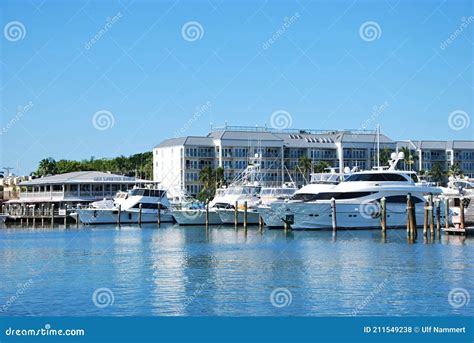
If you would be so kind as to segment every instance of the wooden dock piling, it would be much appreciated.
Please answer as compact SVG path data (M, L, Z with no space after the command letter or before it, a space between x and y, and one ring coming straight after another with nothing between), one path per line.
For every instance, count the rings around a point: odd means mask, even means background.
M386 202L386 198L384 197L383 196L380 202L381 208L381 217L380 215L381 226L382 232L385 233L386 231L386 221L387 215Z
M434 237L434 203L433 194L430 193L429 200L429 210L428 212L429 216L429 220L430 236L432 240Z
M34 228L36 225L36 215L35 211L36 205L34 205L32 207L33 215L32 224Z
M248 215L247 210L248 210L247 206L247 201L244 201L244 229L247 229L248 221L248 217L247 217Z
M205 223L207 229L209 226L209 199L206 199L205 208Z
M448 229L449 229L449 199L447 198L445 198L445 228Z
M424 214L423 231L423 236L426 237L427 237L427 232L429 217L429 205L428 201L425 201L424 204Z
M239 228L238 227L238 201L235 201L234 212L234 221L235 229Z
M460 199L460 210L459 214L460 220L460 227L461 229L465 229L465 212L464 199L462 196Z
M436 218L437 232L438 238L440 238L441 228L441 212L440 201L438 198L436 201Z
M117 226L118 224L120 227L121 223L121 206L119 203L118 208L117 222Z
M142 203L140 203L139 206L138 221L138 225L141 225L142 221Z
M51 217L51 226L55 225L54 224L54 210L55 206L53 203L51 206L51 215L50 213Z
M67 224L68 208L68 205L65 205L65 210L64 221L64 225L66 228Z
M157 225L160 226L161 224L161 204L162 203L158 202L158 205L157 210L158 208L157 217Z
M335 198L331 198L331 208L332 224L332 228L333 232L336 232L337 230L336 210L336 202Z

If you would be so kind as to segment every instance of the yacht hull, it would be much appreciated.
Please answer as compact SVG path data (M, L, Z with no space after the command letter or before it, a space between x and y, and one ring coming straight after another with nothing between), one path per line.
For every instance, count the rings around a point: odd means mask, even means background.
M234 209L219 209L217 211L221 220L223 224L235 224L235 216ZM247 213L247 224L254 225L255 223L255 225L259 223L259 214L257 211L253 210L249 210ZM240 210L238 210L238 224L243 224L244 222L244 211Z
M309 207L307 206L291 206L281 217L289 222L292 229L297 230L323 230L332 229L332 215L330 206L321 204ZM361 209L359 204L336 204L336 225L338 229L381 229L380 218L380 212L377 210L365 213ZM407 218L406 205L387 206L387 228L406 228ZM424 213L423 204L416 206L416 216L417 226L423 226ZM444 224L444 217L441 210L441 220L443 226Z
M206 211L202 209L196 209L194 210L176 210L172 212L173 217L179 225L206 225ZM222 224L219 214L214 210L209 210L209 225L218 225Z
M118 210L114 209L77 209L77 217L82 224L96 225L97 224L115 224L119 222L118 217ZM120 215L120 224L137 224L139 221L139 213L134 211L122 211ZM141 219L141 223L157 223L158 219L158 213L142 212ZM162 212L160 218L161 222L173 222L174 220L170 212Z
M280 208L282 208L282 206L276 209L274 205L270 206L259 206L258 208L258 212L263 219L266 226L270 228L281 228L284 226L284 222L281 218L281 212Z

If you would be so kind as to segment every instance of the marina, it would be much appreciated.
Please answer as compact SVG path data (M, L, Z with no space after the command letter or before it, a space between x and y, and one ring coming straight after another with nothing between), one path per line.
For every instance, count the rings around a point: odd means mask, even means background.
M94 316L385 316L473 316L472 307L451 307L447 296L451 289L474 284L472 259L474 258L473 240L462 236L445 236L409 245L404 230L389 230L385 240L378 231L339 231L335 240L331 231L297 231L269 230L262 233L255 227L245 228L188 226L145 224L141 227L125 225L88 226L84 229L57 227L44 229L19 227L0 230L0 258L10 263L0 265L0 273L5 281L0 285L2 294L15 294L18 284L33 280L21 297L6 310L9 315ZM95 307L91 300L93 291L99 288L108 288L115 300L106 307ZM285 288L292 299L280 307L273 306L269 297L276 288Z

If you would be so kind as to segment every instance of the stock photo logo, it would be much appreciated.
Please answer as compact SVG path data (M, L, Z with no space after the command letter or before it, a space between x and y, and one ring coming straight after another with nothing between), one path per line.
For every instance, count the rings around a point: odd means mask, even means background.
M448 301L449 305L456 309L462 308L463 307L469 305L470 301L470 294L466 289L462 288L454 288L449 292L448 297Z
M102 131L107 130L113 127L115 123L115 118L113 114L109 111L105 110L100 110L93 115L92 120L93 127L98 130Z
M360 26L359 31L359 35L361 39L365 41L370 42L377 40L381 37L382 33L382 30L380 26L377 22L373 21L366 21Z
M270 297L270 301L272 305L273 306L277 308L282 308L291 305L292 301L292 294L290 290L286 288L276 288L271 292Z
M284 110L278 110L274 112L273 112L270 118L270 126L275 129L287 129L291 127L292 125L292 117L290 113Z
M182 37L183 39L189 42L193 42L202 39L204 35L204 31L203 27L199 22L195 21L190 21L185 23L182 27L181 31Z
M464 111L460 110L456 110L452 112L451 112L448 117L448 123L449 127L453 130L458 131L468 128L470 125L470 117L468 113Z
M366 219L371 219L378 218L380 215L380 210L381 210L380 206L378 202L370 201L364 201L366 202L362 202L359 206L359 212L362 217Z
M22 40L26 37L26 29L23 23L22 23L18 21L12 21L8 23L7 23L4 28L4 38L11 42L14 42Z
M114 294L111 289L107 288L99 288L94 291L92 296L92 300L95 306L99 308L105 308L114 304L115 299Z

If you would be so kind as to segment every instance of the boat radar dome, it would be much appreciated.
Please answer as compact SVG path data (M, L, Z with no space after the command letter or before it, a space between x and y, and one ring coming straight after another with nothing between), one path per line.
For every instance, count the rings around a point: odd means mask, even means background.
M347 174L348 174L352 171L351 170L347 165L344 169L344 173Z

